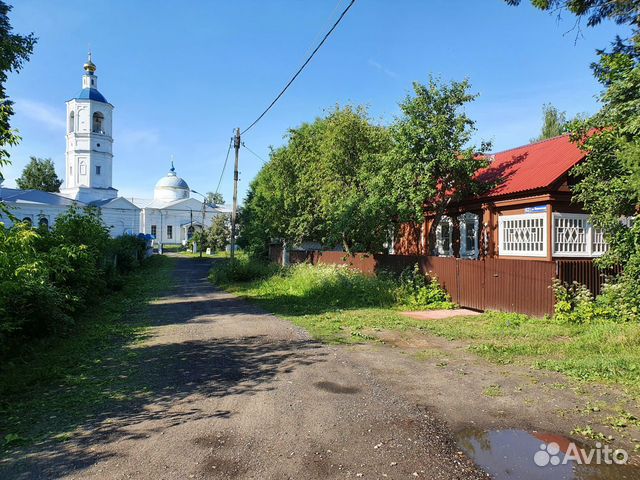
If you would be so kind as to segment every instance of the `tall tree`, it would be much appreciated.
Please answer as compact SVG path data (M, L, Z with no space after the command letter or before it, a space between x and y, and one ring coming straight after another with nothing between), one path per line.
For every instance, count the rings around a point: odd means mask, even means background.
M207 192L206 197L206 199L207 203L215 205L219 205L224 204L224 198L222 194L218 192Z
M24 167L21 177L15 180L20 189L31 189L49 192L58 192L63 182L57 176L52 159L45 159L37 158L32 156L29 163Z
M540 135L530 140L533 142L539 141L555 137L563 134L567 132L568 123L566 116L566 112L560 111L554 106L550 104L544 104L542 108L543 114L543 123Z
M0 0L0 169L9 162L9 153L7 147L15 145L19 142L20 138L10 126L10 119L13 114L12 103L6 95L5 85L9 72L19 72L24 62L27 61L32 52L37 39L31 34L25 36L14 33L8 15L11 9L4 1ZM0 213L7 213L4 205L0 204Z
M409 96L400 104L402 115L391 128L393 145L382 173L385 183L387 202L395 208L396 219L400 222L411 222L421 224L427 214L433 219L433 226L437 224L450 206L471 195L480 193L488 185L475 181L474 176L478 169L486 165L482 154L489 150L491 144L483 142L478 149L470 143L476 124L466 114L463 108L477 97L469 92L469 81L443 83L432 78L427 85L413 83L414 94ZM435 245L435 228L430 229L430 245Z
M603 265L618 263L624 265L624 272L617 290L621 294L618 310L620 317L638 319L640 310L640 222L637 217L640 210L640 0L531 0L534 5L544 10L564 8L581 18L587 18L587 26L594 26L607 19L629 27L631 32L627 38L616 37L608 50L598 50L599 60L591 66L603 89L599 97L603 108L591 118L575 122L571 126L574 140L587 152L586 160L573 170L579 181L574 189L574 198L582 203L591 216L591 221L605 232L605 237L611 249L599 262ZM621 218L633 217L632 222L621 222ZM512 4L520 4L518 0L506 0Z
M207 244L216 251L222 251L230 244L231 230L231 219L229 214L220 214L215 217L210 228L207 230Z

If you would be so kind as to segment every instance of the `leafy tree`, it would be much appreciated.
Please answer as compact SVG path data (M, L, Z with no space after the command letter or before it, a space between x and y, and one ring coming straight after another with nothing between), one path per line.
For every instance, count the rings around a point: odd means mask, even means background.
M618 307L621 317L638 319L640 310L640 224L637 220L640 209L640 0L532 0L532 4L544 10L566 8L580 18L587 18L587 26L594 26L607 19L631 28L631 34L626 40L616 36L609 51L598 50L599 60L591 66L603 89L599 97L603 108L592 118L575 122L571 126L574 140L588 153L585 161L572 170L579 180L574 190L574 199L583 204L595 226L604 230L610 250L600 261L601 266L620 262L624 267L624 273L617 286L609 291ZM633 217L632 222L622 222L621 219ZM518 0L506 0L512 4L520 4Z
M54 165L51 159L45 159L37 158L32 156L29 163L25 167L20 178L16 179L16 183L20 189L29 189L40 190L48 192L58 192L60 187L63 182L57 176Z
M442 83L432 78L427 85L413 83L414 94L409 96L400 104L402 115L391 128L393 144L382 171L384 195L388 204L394 206L396 221L422 224L426 214L433 219L433 225L437 225L448 208L468 196L481 193L489 185L474 180L474 173L486 164L481 155L489 150L490 143L482 143L479 149L470 144L476 123L464 113L464 106L475 99L477 95L469 94L470 85L467 80L460 82ZM430 245L435 245L435 228L430 228Z
M223 251L230 242L231 232L231 219L229 214L220 214L215 217L210 228L208 229L207 236L208 244L214 251Z
M356 250L378 251L388 235L389 216L387 208L374 187L379 178L377 174L384 153L388 150L389 138L387 130L383 127L372 124L364 107L348 107L331 109L326 116L289 131L285 145L272 151L268 162L251 184L241 219L243 232L239 243L251 252L265 254L270 241L276 240L289 244L310 240L333 246L341 244L348 253Z
M8 14L12 7L0 0L0 169L9 163L9 153L7 147L15 145L19 142L20 138L10 126L10 119L13 114L12 103L6 95L5 85L9 72L19 72L24 62L27 61L32 52L37 39L31 34L24 36L14 33L9 20ZM7 213L5 206L0 202L0 214Z
M331 110L326 118L316 122L322 122L323 127L317 141L319 145L315 179L320 185L317 191L319 214L322 219L320 237L322 243L328 245L342 245L346 252L360 251L371 252L381 251L384 240L388 240L391 227L391 207L380 194L379 169L390 147L390 138L388 129L372 123L365 108L348 106Z
M543 125L539 136L532 139L531 142L539 141L555 137L563 134L567 132L568 123L566 116L566 112L560 111L554 106L550 104L544 104L542 108L543 112Z
M224 204L224 198L222 194L218 192L207 192L206 197L206 201L208 204L219 205Z

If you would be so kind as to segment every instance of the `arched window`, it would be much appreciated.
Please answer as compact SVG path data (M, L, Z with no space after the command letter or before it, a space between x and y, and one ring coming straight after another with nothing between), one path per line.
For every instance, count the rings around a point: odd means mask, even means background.
M100 112L95 112L93 115L93 127L92 132L97 133L104 134L103 124L104 122L104 115Z
M69 115L69 120L68 131L71 133L75 131L75 116L74 111L71 111Z
M194 226L189 226L187 230L187 238L190 239L192 238L195 232L195 230Z
M49 222L47 218L45 217L41 217L39 220L38 224L40 229L47 230L48 230L49 226Z
M22 221L30 226L32 226L32 219L29 217L24 217Z

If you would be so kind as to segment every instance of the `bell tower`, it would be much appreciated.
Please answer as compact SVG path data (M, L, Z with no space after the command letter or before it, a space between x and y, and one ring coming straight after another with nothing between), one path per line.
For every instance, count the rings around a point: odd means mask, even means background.
M112 147L112 115L113 107L97 89L96 67L89 52L82 79L82 89L77 96L66 102L67 119L65 184L61 192L64 196L88 203L117 197L117 190L112 187L112 164L113 160Z

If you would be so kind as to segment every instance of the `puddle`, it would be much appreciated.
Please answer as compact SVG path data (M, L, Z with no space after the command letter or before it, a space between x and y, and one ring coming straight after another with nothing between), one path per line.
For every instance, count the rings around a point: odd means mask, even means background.
M596 464L597 457L604 458L605 454L604 446L600 450L595 449L591 462L587 464L586 456L593 450L589 447L566 437L539 432L529 432L518 430L506 430L484 431L469 429L458 433L456 437L458 446L482 468L496 480L611 480L640 479L640 468L628 465L604 464ZM582 464L570 456L577 453L582 456Z
M353 394L358 393L361 389L354 387L344 386L333 382L325 381L321 381L314 384L317 388L324 390L331 393L344 394Z

